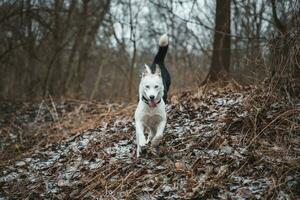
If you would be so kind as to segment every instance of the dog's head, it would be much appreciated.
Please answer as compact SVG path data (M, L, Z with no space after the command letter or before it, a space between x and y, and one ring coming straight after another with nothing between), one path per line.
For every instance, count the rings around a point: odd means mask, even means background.
M156 68L154 73L153 73L148 65L145 65L144 68L140 85L140 91L144 97L148 100L150 108L151 107L156 107L157 102L159 102L163 96L164 88L163 82L162 79L160 67L157 65L154 67Z

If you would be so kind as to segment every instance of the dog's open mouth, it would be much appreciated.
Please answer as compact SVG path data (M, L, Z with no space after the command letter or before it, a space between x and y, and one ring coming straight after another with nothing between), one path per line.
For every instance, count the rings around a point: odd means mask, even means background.
M150 100L149 103L149 107L156 107L157 103L153 100Z

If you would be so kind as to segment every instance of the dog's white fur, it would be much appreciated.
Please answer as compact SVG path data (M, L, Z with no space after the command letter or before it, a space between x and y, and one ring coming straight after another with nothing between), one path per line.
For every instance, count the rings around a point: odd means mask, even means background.
M144 71L142 77L139 87L139 102L135 114L136 137L137 149L137 157L139 157L141 152L141 147L151 142L151 148L157 147L159 143L163 136L163 132L166 124L166 118L165 103L163 99L164 91L164 87L159 66L156 66L156 70L154 74L151 73L149 66L145 65ZM155 96L154 101L157 103L155 107L151 107L145 102L142 99L143 96L149 100L151 96ZM146 139L144 133L147 128L151 132L149 132L147 140ZM161 36L159 43L165 43L165 36Z

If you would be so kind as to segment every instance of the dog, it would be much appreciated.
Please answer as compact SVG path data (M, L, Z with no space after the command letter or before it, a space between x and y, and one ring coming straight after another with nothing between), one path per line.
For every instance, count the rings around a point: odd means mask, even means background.
M163 136L167 118L166 115L166 110L167 95L171 82L170 75L164 64L164 60L168 49L168 36L165 34L160 37L159 42L159 49L157 53L151 66L145 65L143 71L141 80L139 86L139 100L137 108L135 112L136 141L137 145L137 150L136 154L138 158L141 152L141 148L151 142L151 149L154 150L157 148ZM146 140L144 132L147 128L150 131Z

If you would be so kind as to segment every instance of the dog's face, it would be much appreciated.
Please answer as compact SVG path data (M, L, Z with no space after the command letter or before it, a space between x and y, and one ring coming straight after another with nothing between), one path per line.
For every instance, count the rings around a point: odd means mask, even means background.
M149 105L155 107L157 102L162 98L163 94L164 88L162 80L161 73L159 66L156 66L156 68L155 73L152 73L150 67L146 65L145 65L143 74L141 82L142 95L149 100Z

